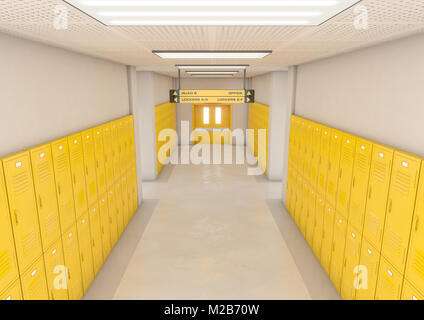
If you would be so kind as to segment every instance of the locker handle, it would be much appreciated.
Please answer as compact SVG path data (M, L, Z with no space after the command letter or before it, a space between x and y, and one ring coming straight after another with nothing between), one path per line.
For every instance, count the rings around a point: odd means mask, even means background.
M18 215L17 210L14 210L15 221L16 225L19 223L18 220Z
M344 260L344 267L346 267L347 263L347 257L345 257Z
M81 256L81 261L84 262L84 257L82 253Z
M99 162L100 161L96 160L96 167L99 168Z
M71 277L71 273L69 269L68 270L68 278L70 281Z
M343 177L342 176L342 168L340 168L339 178Z
M76 176L74 175L73 177L74 185L76 185Z
M419 216L417 216L415 228L415 231L418 231L419 223Z
M58 186L58 194L61 195L61 187L59 183Z
M39 207L42 208L42 199L40 194L39 197Z
M86 169L86 175L89 176L89 171L87 166Z
M355 186L356 178L354 175L352 185L353 189Z
M370 186L369 193L369 197L368 195L369 199L371 199L372 193L372 189Z
M92 240L92 245L94 249L95 246L95 242L96 241Z
M393 201L391 198L389 206L389 213L393 212L392 211L392 207Z

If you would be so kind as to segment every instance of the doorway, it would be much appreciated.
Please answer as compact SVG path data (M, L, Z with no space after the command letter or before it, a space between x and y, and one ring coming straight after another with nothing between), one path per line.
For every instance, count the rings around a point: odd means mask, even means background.
M192 110L193 118L193 144L201 143L214 144L232 144L232 104L193 104Z

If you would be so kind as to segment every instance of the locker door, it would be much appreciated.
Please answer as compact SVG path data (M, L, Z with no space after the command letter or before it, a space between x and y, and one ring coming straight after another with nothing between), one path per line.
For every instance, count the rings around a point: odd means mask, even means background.
M126 134L127 127L124 120L120 119L118 123L118 141L120 149L119 150L120 161L120 165L122 173L125 172L128 166L127 155L127 132Z
M21 277L21 283L23 295L24 300L48 300L49 296L47 286L45 269L44 262L43 258L41 257L30 267L28 271L24 273Z
M113 164L114 174L114 178L117 179L121 176L120 159L120 140L118 128L118 123L119 122L115 121L111 123L112 135L112 154Z
M81 216L77 221L77 227L79 243L80 253L81 266L82 276L82 280L84 291L86 293L94 278L94 267L93 262L92 241L90 233L90 227L88 213Z
M40 234L37 207L35 200L35 195L30 157L28 152L25 152L3 159L5 179L7 190L12 224L14 236L19 269L21 273L29 268L42 254L42 246Z
M112 186L114 182L114 171L113 167L114 163L113 161L112 132L110 123L103 125L102 130L103 128L103 138L104 154L105 162L106 182L108 187Z
M98 201L97 186L97 182L96 163L94 141L93 134L93 130L89 129L81 133L83 150L84 156L85 172L85 176L87 193L87 201L89 206L97 202Z
M59 239L61 234L57 201L53 162L52 157L51 148L49 144L48 145L44 145L31 150L30 151L34 181L34 185L39 219L40 224L41 236L44 251L46 251L53 243Z
M331 133L330 128L324 127L323 126L321 135L320 152L320 156L318 168L318 172L317 191L320 194L325 197L326 193L326 188L328 175L329 159L330 141Z
M299 174L298 173L296 184L296 199L295 208L294 212L293 219L299 227L298 222L298 216L302 215L301 214L302 209L303 191L303 179L301 175Z
M96 167L97 179L98 194L100 195L105 193L107 190L106 178L105 157L103 142L103 131L102 127L98 127L93 129L95 156Z
M424 218L424 169L421 169L421 176L418 191L413 222L409 247L409 250L405 274L405 278L418 289L424 290L424 231L422 225Z
M336 288L339 293L340 291L342 271L345 255L345 249L347 226L347 220L340 213L336 213L335 223L334 224L333 245L331 257L330 270L330 278Z
M122 177L121 183L122 187L122 204L123 212L124 224L124 228L128 225L130 218L129 210L129 206L128 200L129 202L128 191L128 183L127 176L125 173Z
M402 300L424 300L424 294L423 294L414 287L411 283L406 280L405 280L403 285L402 296Z
M59 239L45 252L44 257L46 272L47 285L49 297L50 300L69 300L68 291L68 283L67 274L65 270L63 270L62 266L65 266L64 254L62 244L62 239Z
M68 292L70 300L80 300L84 296L82 281L79 244L76 224L74 223L68 231L64 234L62 239L64 252L65 265L67 269L68 277Z
M312 139L312 145L311 164L311 168L310 179L311 185L315 187L317 183L320 161L321 144L322 126L318 124L314 124L313 128Z
M300 212L300 216L298 216L298 219L299 227L304 237L306 238L306 224L308 216L309 204L309 195L310 191L309 186L305 179L304 180L303 187L302 208Z
M331 130L330 145L329 161L328 170L327 184L326 193L326 201L335 206L336 204L336 194L338 186L339 175L340 161L341 148L342 142L342 132L333 129Z
M339 180L337 190L337 201L336 210L346 218L348 217L348 212L352 182L353 169L355 153L356 142L356 138L354 136L343 134L342 142L340 159L340 163Z
M386 215L386 221L384 229L382 251L382 255L390 261L396 269L403 273L405 269L409 240L417 190L421 160L399 152L395 152L393 163L392 176L389 192L388 205Z
M87 194L85 176L85 169L81 135L78 134L73 136L68 137L68 141L70 158L72 177L75 204L76 216L78 218L87 211Z
M372 143L358 137L357 141L355 155L355 160L353 172L351 199L349 209L349 215L348 217L349 223L359 230L363 230L363 224L366 204L369 179L372 151Z
M94 206L90 207L89 212L89 223L90 227L93 258L94 274L96 275L100 270L103 264L104 260L103 253L102 236L101 229L100 214L99 205L95 204Z
M110 223L107 194L103 194L100 198L99 204L100 208L100 217L102 236L103 254L105 261L111 251L111 238L110 227L111 229Z
M117 242L119 237L118 234L118 226L117 221L115 192L114 188L111 188L108 193L108 204L109 212L110 224L111 244L113 248Z
M311 122L307 121L305 121L305 133L304 137L305 141L305 151L304 156L305 154L304 168L303 175L309 180L310 180L311 174L312 154L313 154L312 148L312 144L313 126Z
M324 217L325 204L323 198L319 195L317 195L316 206L316 215L314 228L313 235L313 243L312 247L315 255L320 261L321 253L321 248L323 235Z
M0 294L0 301L9 300L7 301L19 300L23 300L21 287L20 280L16 280L14 284Z
M356 296L356 290L358 287L354 285L354 282L359 280L357 272L358 272L357 268L360 261L361 249L362 235L357 229L350 225L348 225L348 229L346 237L346 244L344 258L344 263L342 275L341 288L341 295L344 300L354 300Z
M330 264L332 252L333 245L333 240L334 224L335 216L334 207L326 203L324 213L324 225L322 237L321 254L321 264L328 275L330 275Z
M124 229L124 219L122 203L122 186L120 180L115 186L115 207L117 220L118 234L118 238L121 235Z
M61 234L65 233L76 221L73 190L68 145L67 139L65 138L52 143L51 145L56 185L56 193L58 202L58 206L60 218Z
M315 209L316 201L316 195L315 191L311 188L309 191L308 210L308 214L306 224L306 229L305 231L306 235L306 239L310 247L312 248L313 244L313 238L315 222L316 214L316 207Z
M0 160L0 292L2 292L8 288L19 276L18 266L17 264L15 247L8 203L7 198L5 182L4 183L3 166Z
M360 280L360 289L356 291L356 300L374 300L376 288L379 269L380 257L380 252L369 242L363 237L361 249L360 265L363 269L358 276L359 276Z
M398 271L383 257L380 259L380 264L376 291L375 300L401 300L401 294L403 278L402 274Z
M385 221L387 200L391 177L393 157L393 150L378 145L373 146L368 193L364 221L364 228L363 235L370 243L380 250L382 242L384 225Z

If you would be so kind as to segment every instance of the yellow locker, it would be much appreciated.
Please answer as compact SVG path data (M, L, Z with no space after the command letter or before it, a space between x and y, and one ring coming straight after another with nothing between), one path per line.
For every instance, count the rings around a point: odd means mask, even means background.
M334 222L335 218L335 214L334 207L326 203L324 213L324 221L322 237L321 253L321 257L320 261L322 266L328 275L330 275L330 265L332 253L333 244Z
M103 127L98 127L93 129L94 142L94 146L95 152L94 151L96 165L97 183L98 193L99 195L104 194L107 190L106 175L106 171L105 162L106 164L105 155L103 141Z
M110 220L109 216L108 201L107 194L103 194L100 198L99 204L100 212L100 220L101 224L102 240L103 254L105 261L106 259L110 253L112 248L111 245Z
M114 168L113 170L114 163L112 133L112 128L110 123L109 123L102 125L103 134L103 138L104 156L105 162L106 182L108 187L112 186L114 183Z
M350 224L359 230L363 230L363 224L365 212L369 179L370 170L372 153L372 143L362 139L358 138L356 143L355 160L353 172L352 186L348 220Z
M94 267L93 262L92 241L90 233L90 228L88 212L80 217L77 221L77 227L79 243L80 253L81 266L82 276L82 281L84 289L84 292L86 292L94 279Z
M321 144L322 126L318 124L313 124L312 141L311 163L310 179L311 185L315 187L317 183L318 179L318 175L320 163Z
M43 258L41 256L21 277L21 283L23 295L23 300L47 300L49 299L44 262Z
M373 245L380 250L382 242L384 225L385 221L387 200L391 177L393 157L393 150L380 145L374 144L372 153L372 157L370 171L370 175L366 207L364 219L364 227L363 236Z
M98 201L97 186L96 160L95 157L95 150L93 134L93 130L89 129L81 133L83 150L84 157L85 171L85 175L87 194L87 202L89 206Z
M315 215L316 207L315 209L316 201L316 195L315 191L311 188L309 190L308 209L306 225L305 232L306 236L306 240L311 248L313 244L313 238L315 222Z
M3 159L5 179L7 190L12 224L19 268L21 274L29 268L42 254L42 246L40 234L37 207L35 200L35 195L30 157L29 152L23 152L16 155Z
M422 224L424 217L424 169L421 169L421 176L418 191L412 228L406 269L405 274L406 279L417 288L424 292L424 231Z
M379 272L378 276L376 292L375 296L375 300L401 300L401 292L402 288L403 278L402 274L398 271L382 256L380 262Z
M330 146L329 160L328 171L327 184L326 193L326 201L335 206L336 204L336 194L338 186L339 174L340 162L340 158L342 142L342 132L338 131L339 130L331 129Z
M312 147L313 127L312 122L308 121L305 121L304 138L305 142L304 143L304 169L303 173L305 178L306 177L309 181L311 176L312 154L313 154Z
M302 208L300 212L300 214L297 218L299 227L305 238L306 236L306 223L308 215L309 205L309 195L310 191L309 186L305 179L303 179L303 185Z
M335 221L334 225L333 242L330 267L330 278L339 293L340 291L342 271L345 256L345 249L347 226L347 220L340 213L336 213Z
M44 257L46 272L47 286L50 300L69 300L68 291L68 275L65 269L64 270L65 264L63 249L62 244L62 239L60 238L45 252Z
M423 294L418 290L410 283L406 280L405 280L403 285L402 294L402 300L424 300L424 294Z
M321 137L320 150L320 154L318 170L317 192L325 197L326 193L327 180L328 176L329 159L330 141L331 133L331 129L326 127L322 127Z
M361 271L358 275L360 281L358 290L356 292L356 300L374 300L376 288L379 269L380 257L380 252L369 242L364 238L363 238L362 242L360 260Z
M122 186L120 181L118 181L115 185L115 208L117 220L118 233L118 237L121 235L124 229L124 219L122 203Z
M68 278L68 292L70 300L81 300L84 294L83 289L80 256L79 243L78 239L76 223L74 223L65 233L62 238L63 244L65 264L67 270Z
M72 226L76 221L72 179L68 146L68 142L66 138L56 141L51 144L56 186L56 192L58 204L58 208L60 217L61 232L62 234Z
M118 232L118 221L117 223L118 218L116 212L116 203L115 192L114 188L111 188L108 193L108 206L109 210L110 226L111 244L113 248L117 242L119 237Z
M345 250L344 257L344 261L341 284L341 291L340 289L341 297L345 300L354 300L356 296L356 289L358 288L359 282L358 272L361 270L358 268L360 260L361 250L362 234L354 227L349 224L347 229Z
M6 290L2 292L0 292L0 301L6 300L10 301L17 300L23 300L21 287L20 280L16 280L14 284L12 285Z
M75 209L77 218L86 212L88 207L87 198L87 194L85 176L84 160L81 134L78 134L68 137L69 152L70 158L72 178L73 189L74 193Z
M40 227L43 250L45 251L56 241L60 238L61 233L57 201L55 181L53 162L50 143L30 150L35 191Z
M101 227L99 204L95 204L90 207L89 212L89 221L91 237L92 250L93 256L93 260L94 274L96 275L100 270L104 262L103 251L102 238Z
M118 138L119 147L120 165L122 173L126 171L128 167L127 150L128 146L127 145L127 126L124 119L120 119L118 123L118 132L119 140Z
M8 288L19 276L19 272L16 258L16 254L9 209L4 179L2 162L0 160L0 292L2 292Z
M316 213L314 229L313 234L313 246L312 244L313 251L316 257L320 260L321 254L321 248L323 235L324 217L325 203L323 198L319 195L317 195L316 205L316 209L315 211Z
M296 184L296 201L295 208L293 216L293 220L298 224L298 217L302 216L301 215L302 208L303 202L303 179L301 175L299 174L298 173Z
M122 212L124 220L124 229L128 224L130 219L129 206L128 186L128 181L127 174L124 174L122 177L121 181L122 189L122 208L123 208Z
M421 159L399 152L395 152L393 163L392 176L389 191L388 203L386 215L386 220L384 230L382 250L382 255L390 261L396 269L403 273L405 269L409 240L414 209L421 163Z
M353 135L343 134L341 147L340 162L339 177L339 181L337 185L337 197L336 210L346 218L348 217L348 211L351 191L353 170L355 153L356 139Z
M114 120L111 124L112 134L112 156L113 162L114 178L117 179L119 178L121 174L120 161L120 140L118 126L118 122Z

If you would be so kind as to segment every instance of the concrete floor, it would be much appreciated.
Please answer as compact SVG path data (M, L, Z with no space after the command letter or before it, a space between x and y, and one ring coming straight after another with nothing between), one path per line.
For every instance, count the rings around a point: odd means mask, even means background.
M247 176L247 165L167 165L156 182L143 182L144 202L127 228L85 296L85 299L294 299L341 299L301 234L281 203L281 183L269 181L263 177Z

